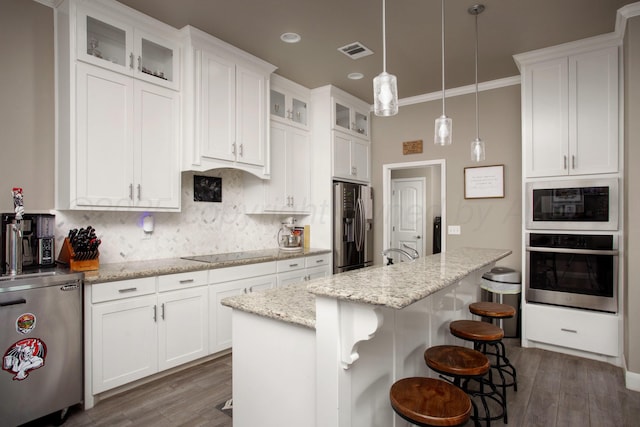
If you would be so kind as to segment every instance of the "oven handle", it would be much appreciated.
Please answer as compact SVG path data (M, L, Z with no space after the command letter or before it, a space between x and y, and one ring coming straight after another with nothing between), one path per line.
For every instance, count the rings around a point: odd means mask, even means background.
M580 249L560 248L538 247L526 246L526 251L529 252L560 253L569 254L594 255L616 256L620 255L618 250L602 250Z

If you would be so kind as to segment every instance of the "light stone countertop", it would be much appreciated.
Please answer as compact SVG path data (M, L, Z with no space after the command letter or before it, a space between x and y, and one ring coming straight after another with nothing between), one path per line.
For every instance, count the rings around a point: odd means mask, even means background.
M328 249L312 249L295 252L271 249L209 255L210 262L195 261L190 259L178 258L161 259L157 260L119 263L101 264L99 270L84 272L84 284L93 284L155 276L221 268L282 260L283 259L295 258L330 253Z
M412 263L403 263L387 266L379 266L351 271L316 280L309 283L296 285L226 298L221 303L226 306L262 316L315 329L315 296L322 296L355 302L401 309L459 281L469 274L511 254L512 250L500 249L460 248L440 254L420 258Z

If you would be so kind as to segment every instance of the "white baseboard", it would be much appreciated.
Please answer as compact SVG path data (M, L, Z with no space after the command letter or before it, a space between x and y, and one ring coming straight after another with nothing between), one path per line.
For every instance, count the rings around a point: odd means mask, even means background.
M625 371L625 384L627 389L635 391L640 391L640 373L637 373L629 371Z

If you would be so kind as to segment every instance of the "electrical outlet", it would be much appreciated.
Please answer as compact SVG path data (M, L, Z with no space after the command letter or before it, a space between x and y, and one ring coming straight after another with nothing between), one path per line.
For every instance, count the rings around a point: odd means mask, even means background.
M461 233L461 227L458 225L449 225L448 228L448 234L451 235L460 235Z

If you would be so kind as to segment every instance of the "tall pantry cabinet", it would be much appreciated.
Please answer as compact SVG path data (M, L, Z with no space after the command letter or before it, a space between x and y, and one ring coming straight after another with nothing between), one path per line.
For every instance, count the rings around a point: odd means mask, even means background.
M55 9L56 31L56 104L58 123L56 139L56 209L90 209L180 211L180 178L178 161L180 106L180 59L179 32L116 2L65 0Z

